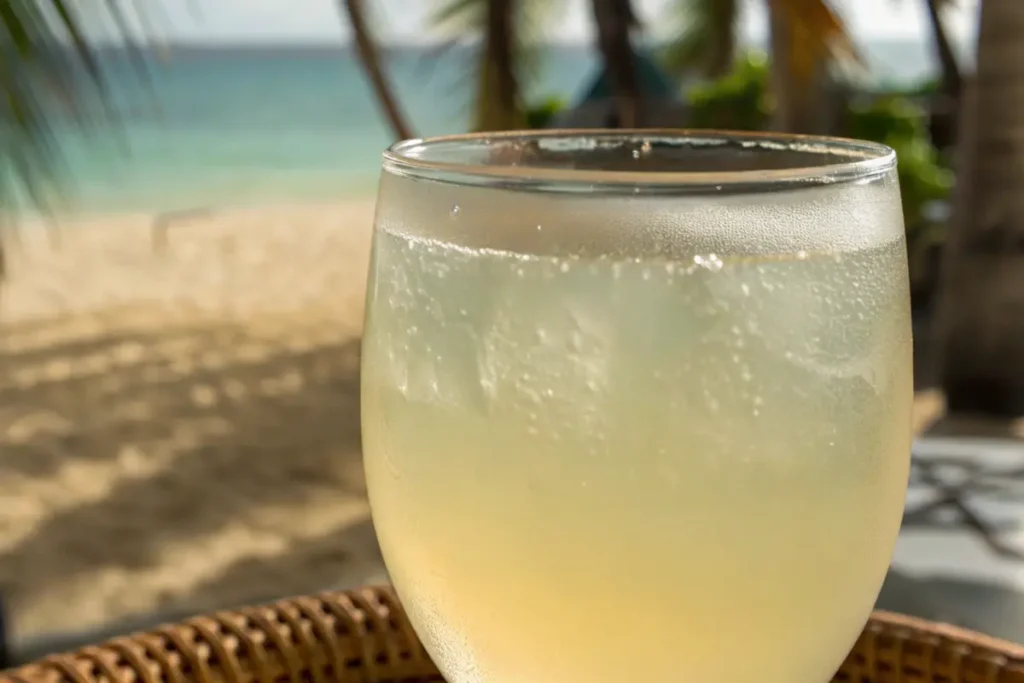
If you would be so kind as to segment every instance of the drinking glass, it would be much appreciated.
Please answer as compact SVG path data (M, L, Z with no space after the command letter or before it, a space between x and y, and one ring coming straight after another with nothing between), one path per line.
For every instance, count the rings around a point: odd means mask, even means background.
M700 683L825 683L842 662L868 618L891 557L904 503L911 440L912 366L907 261L894 152L881 145L859 141L775 135L674 131L552 131L447 137L398 143L383 155L362 358L362 419L368 489L383 556L397 592L427 650L451 683L681 681Z

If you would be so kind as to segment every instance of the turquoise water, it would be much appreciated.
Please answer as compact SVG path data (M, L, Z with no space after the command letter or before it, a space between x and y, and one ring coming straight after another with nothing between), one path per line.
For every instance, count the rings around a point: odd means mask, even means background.
M84 130L66 128L59 132L67 168L67 212L162 211L224 205L330 199L370 193L375 185L381 150L392 140L356 60L344 49L176 49L163 60L151 60L148 86L129 74L120 55L110 56L112 89L120 120L119 125L100 125ZM389 51L386 67L418 136L465 131L468 120L473 90L473 54L469 48L422 48ZM528 86L534 96L575 93L584 87L595 65L588 48L548 48L538 61L538 73ZM868 53L881 79L909 80L928 74L929 62L926 45L890 44L876 46Z

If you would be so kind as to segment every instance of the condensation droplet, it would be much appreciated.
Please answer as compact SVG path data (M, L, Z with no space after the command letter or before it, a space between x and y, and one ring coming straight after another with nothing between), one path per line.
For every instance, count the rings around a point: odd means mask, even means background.
M462 209L457 205L453 205L450 210L450 215L453 217L457 217Z
M560 265L559 268L562 273L566 273L570 270L570 266L568 262L563 261Z

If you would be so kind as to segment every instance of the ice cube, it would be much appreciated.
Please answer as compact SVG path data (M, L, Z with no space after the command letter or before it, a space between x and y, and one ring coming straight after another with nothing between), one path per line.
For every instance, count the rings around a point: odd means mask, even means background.
M594 295L564 290L544 293L534 287L509 287L493 310L491 322L481 336L477 357L480 386L491 405L529 415L545 413L552 419L561 414L571 422L589 412L595 398L606 390L608 384L613 330Z

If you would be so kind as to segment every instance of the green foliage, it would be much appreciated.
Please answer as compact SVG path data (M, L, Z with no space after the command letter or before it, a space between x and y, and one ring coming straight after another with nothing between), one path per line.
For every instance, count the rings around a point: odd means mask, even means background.
M768 95L768 63L766 57L759 53L749 53L737 61L731 73L715 82L694 87L688 94L691 118L689 123L691 127L741 130L761 130L767 125L770 114Z
M942 93L942 81L939 79L926 79L917 84L905 92L904 94L911 97L920 96L930 96L937 95Z
M925 227L925 207L931 202L948 199L953 183L953 174L930 141L925 111L915 103L913 96L928 91L929 83L912 90L912 95L886 95L852 106L847 114L845 136L885 143L896 151L905 219L910 235ZM689 94L691 117L689 124L694 127L745 130L764 130L768 125L771 112L768 63L760 54L751 54L738 61L732 72L722 79L693 88Z
M953 183L953 174L942 162L941 156L931 143L927 129L925 112L907 98L890 96L865 104L852 106L847 119L846 134L851 137L884 143L896 150L905 222L911 233L925 226L924 207L931 202L948 199Z
M539 129L544 128L548 125L555 115L567 108L568 104L564 98L557 96L551 96L528 108L526 113L528 129Z

